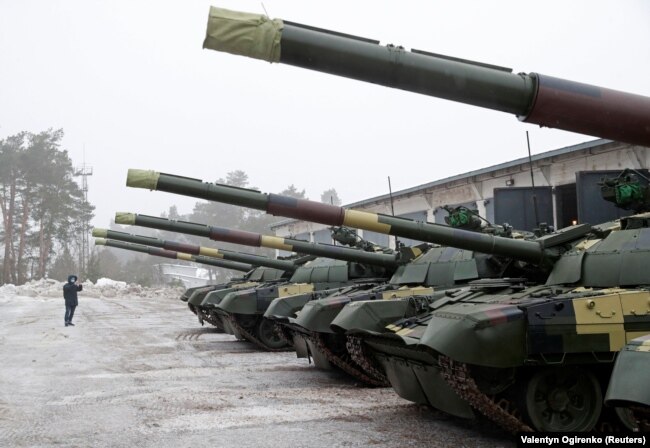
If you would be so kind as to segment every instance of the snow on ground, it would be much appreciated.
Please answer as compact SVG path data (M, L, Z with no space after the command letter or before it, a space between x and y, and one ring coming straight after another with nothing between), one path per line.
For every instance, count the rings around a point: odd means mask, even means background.
M512 438L490 425L452 418L399 398L390 388L364 388L342 374L317 370L293 353L268 353L207 327L201 327L186 305L178 300L181 291L109 283L97 286L85 281L72 327L64 327L64 306L61 294L62 282L45 280L18 287L0 286L0 447L113 447L117 446L160 447L367 447L515 446Z
M182 288L171 288L167 287L155 288L143 287L136 284L128 284L122 281L117 281L105 278L99 278L95 284L90 281L82 281L83 291L81 294L85 297L102 298L111 298L128 295L140 297L147 297L151 298L156 297L175 298L179 297L182 292ZM41 279L39 280L33 280L23 285L17 286L10 284L6 284L0 287L0 299L10 297L17 295L26 297L47 299L48 298L62 298L62 289L65 282L49 279Z

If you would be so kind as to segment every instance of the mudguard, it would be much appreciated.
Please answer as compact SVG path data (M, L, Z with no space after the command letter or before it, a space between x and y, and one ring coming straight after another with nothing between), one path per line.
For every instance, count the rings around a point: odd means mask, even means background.
M272 319L279 319L289 317L295 317L297 312L304 307L306 303L310 301L312 297L312 293L306 293L304 294L300 294L284 297L277 298L273 300L264 314L265 317Z
M330 326L332 331L340 333L348 331L365 330L380 332L384 330L385 326L402 318L405 314L408 308L408 300L370 300L368 301L362 301L352 302L346 305L333 320Z
M631 340L618 355L613 370L605 397L605 404L611 406L620 406L622 407L631 405L650 406L650 387L648 387L648 372L650 372L650 334Z
M515 367L523 364L527 356L526 345L526 334L524 314L519 308L511 305L465 303L457 303L434 312L420 339L420 344L460 362L490 367ZM406 336L409 334L400 332Z
M216 304L215 308L230 314L257 314L257 299L260 288L255 288L253 289L248 289L230 292L224 296L220 303Z
M297 318L292 321L296 324L309 331L324 333L334 333L330 328L330 324L343 308L347 304L352 300L347 296L338 296L340 297L327 298L308 302L300 312Z
M206 286L197 288L190 294L188 299L188 303L196 307L201 306L204 299L207 294L217 288L219 286L214 285L210 286Z

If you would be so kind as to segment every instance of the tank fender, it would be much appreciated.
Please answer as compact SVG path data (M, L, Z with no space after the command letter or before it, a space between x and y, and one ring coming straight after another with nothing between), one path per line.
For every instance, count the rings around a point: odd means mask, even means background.
M650 407L650 389L648 386L648 373L650 370L650 335L646 335L629 342L618 355L613 370L605 397L605 404L611 406L641 405Z
M472 364L490 367L504 368L522 365L527 356L524 312L515 306L492 304L457 304L434 312L420 339L420 344L428 347L457 361Z

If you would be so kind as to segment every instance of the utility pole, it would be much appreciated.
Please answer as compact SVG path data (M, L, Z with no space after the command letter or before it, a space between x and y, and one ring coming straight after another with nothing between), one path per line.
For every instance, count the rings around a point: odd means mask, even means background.
M90 224L85 214L82 218L81 249L79 256L79 266L81 275L85 275L86 273L87 262L89 257L89 240ZM93 174L93 170L91 166L87 166L85 162L85 148L84 150L84 156L82 165L74 170L74 175L82 178L82 190L85 203L88 203L88 177Z

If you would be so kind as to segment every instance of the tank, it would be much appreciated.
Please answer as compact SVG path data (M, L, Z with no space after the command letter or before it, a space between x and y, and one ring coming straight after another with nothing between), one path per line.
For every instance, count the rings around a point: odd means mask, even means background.
M234 330L228 321L224 321L214 310L215 304L219 303L221 299L231 292L253 288L259 285L268 285L284 283L289 279L294 271L284 271L269 267L259 266L246 274L244 278L234 280L224 284L207 287L194 293L188 301L188 305L194 307L197 311L200 323L205 320L242 340L246 338ZM310 257L297 257L295 261L299 265L311 259Z
M346 225L494 255L503 255L532 266L548 275L546 282L536 282L523 278L479 279L458 290L438 294L425 315L390 324L386 332L364 335L364 343L382 367L396 392L405 398L427 404L457 416L471 418L478 412L510 431L588 431L603 423L610 423L602 405L602 390L607 386L615 359L628 340L650 333L650 314L639 314L636 309L645 309L650 298L650 271L643 265L650 255L650 215L647 211L649 181L640 174L625 170L619 177L602 181L603 197L637 213L616 221L594 225L580 224L539 236L533 240L519 240L354 210L249 190L244 190L151 172L135 172L127 181L127 185L160 190L264 210L271 214L334 225Z
M234 335L242 335L250 341L267 350L284 350L288 341L276 332L274 323L262 316L274 298L298 295L312 298L312 293L319 295L332 293L345 287L368 288L385 282L399 265L410 260L422 251L417 248L405 248L399 251L393 251L353 239L346 241L358 247L354 248L325 244L320 244L242 231L129 213L116 213L116 223L137 225L190 234L233 243L267 247L323 257L307 263L295 272L287 284L258 285L253 288L224 294L222 290L206 296L203 306L211 305L214 313L220 317L227 332L229 327Z
M650 273L643 269L641 260L649 255L650 241L648 202L648 180L626 169L618 178L603 180L601 189L604 198L641 213L593 227L585 236L564 243L545 283L531 285L523 279L478 280L467 287L435 297L427 314L388 324L384 330L357 332L387 373L394 388L404 398L431 405L458 416L470 418L478 411L510 431L588 431L595 428L606 430L622 426L635 430L646 417L635 417L636 406L624 406L635 383L622 384L635 375L628 369L628 377L611 372L614 360L627 362L628 350L620 351L630 339L650 332L650 318L647 311L650 298ZM603 408L602 392L609 382L613 409ZM354 303L347 311L362 310L364 303ZM638 391L636 400L644 401Z
M272 20L265 16L212 7L210 11L204 48L255 58L274 63L281 63L486 108L516 115L520 121L644 146L650 146L650 98L643 96L534 73L513 73L511 69L413 49L408 51L401 46L390 45L382 46L378 41L276 19Z
M292 339L299 357L312 357L317 368L329 368L332 364L352 373L356 378L372 385L389 384L381 368L364 354L357 337L346 335L344 331L334 330L331 326L350 303L361 301L365 303L363 319L359 322L358 315L353 316L354 328L381 329L388 323L407 316L412 316L426 311L434 290L454 288L478 278L499 278L523 273L518 265L504 257L498 257L450 247L437 246L424 251L419 257L400 267L387 283L371 288L347 288L325 297L311 297L309 302L303 301L304 296L293 296L275 299L265 313L266 317L277 321L288 338ZM445 220L457 227L464 227L487 233L513 234L512 229L490 225L482 226L483 221L474 213L463 207L448 210L450 216ZM514 232L518 238L524 235ZM368 381L368 377L372 378L375 382Z

